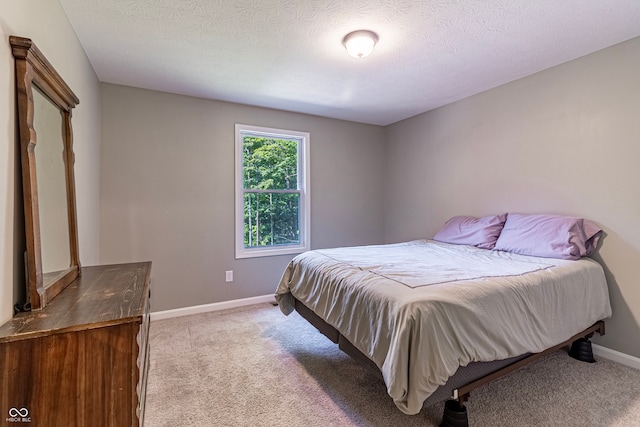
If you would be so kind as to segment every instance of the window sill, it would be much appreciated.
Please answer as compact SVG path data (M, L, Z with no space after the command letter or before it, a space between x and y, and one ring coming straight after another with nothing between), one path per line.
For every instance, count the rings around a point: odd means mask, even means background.
M309 250L310 248L298 245L296 246L289 246L280 248L256 248L236 250L235 258L239 259L274 256L285 255L299 254Z

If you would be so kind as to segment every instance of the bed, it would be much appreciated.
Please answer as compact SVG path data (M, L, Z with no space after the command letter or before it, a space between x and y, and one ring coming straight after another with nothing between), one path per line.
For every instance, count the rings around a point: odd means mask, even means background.
M409 414L418 414L426 401L451 396L457 399L458 406L450 406L444 410L463 411L465 399L474 387L516 368L535 357L575 341L583 342L595 332L604 333L603 320L612 315L603 268L593 259L581 256L562 259L525 255L511 251L482 248L478 245L456 244L433 240L416 240L404 243L314 250L296 256L288 265L276 290L276 299L283 313L288 314L296 310L349 354L377 367L381 373L389 394L400 411ZM503 219L498 235L506 226Z

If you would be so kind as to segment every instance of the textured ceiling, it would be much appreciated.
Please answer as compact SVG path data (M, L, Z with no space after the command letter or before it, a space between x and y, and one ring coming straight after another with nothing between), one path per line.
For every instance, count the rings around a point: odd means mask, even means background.
M435 0L427 1L379 0L60 0L100 80L111 83L300 112L373 124L386 125L635 37L640 36L640 0ZM344 34L359 29L369 29L379 33L379 43L369 57L358 59L349 57L341 43Z

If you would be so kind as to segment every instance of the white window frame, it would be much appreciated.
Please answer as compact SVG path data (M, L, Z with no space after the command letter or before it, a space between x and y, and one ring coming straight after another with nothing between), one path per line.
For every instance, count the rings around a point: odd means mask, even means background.
M309 156L310 136L309 132L304 132L271 128L240 124L235 124L235 255L235 259L293 254L297 254L310 250L310 225ZM298 190L300 195L299 218L299 227L300 243L288 245L279 245L271 247L261 247L245 248L244 243L244 196L245 192L243 184L243 133L249 133L255 135L287 139L295 138L301 141L298 145Z

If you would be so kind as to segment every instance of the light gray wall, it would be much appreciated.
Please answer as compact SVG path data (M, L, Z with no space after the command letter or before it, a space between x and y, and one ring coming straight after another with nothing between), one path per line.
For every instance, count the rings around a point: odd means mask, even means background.
M387 127L386 242L392 242L421 237L431 237L448 217L461 214L476 215L510 212L570 214L587 218L601 225L607 234L596 257L602 263L607 274L614 316L607 324L607 335L595 342L640 358L640 166L640 37L590 55Z
M102 84L101 253L103 263L149 260L153 261L153 311L191 306L273 293L286 265L293 256L283 256L234 260L234 123L311 132L311 248L380 243L384 241L384 214L383 199L385 151L384 128L318 117L107 84ZM225 270L234 270L234 283L225 283Z
M0 234L2 238L0 245L0 325L13 316L13 306L20 294L24 295L24 264L22 255L25 248L24 227L18 142L15 85L14 61L8 39L11 34L31 38L80 99L80 104L74 109L72 123L74 134L75 166L77 197L80 257L83 264L96 264L99 260L99 114L99 86L97 78L63 10L58 1L42 0L25 1L1 1L0 7L0 134L3 141L0 145Z

